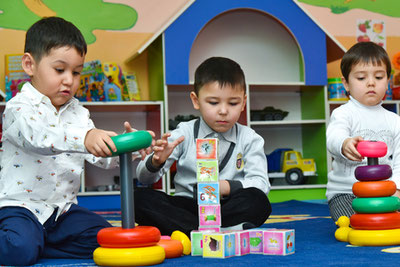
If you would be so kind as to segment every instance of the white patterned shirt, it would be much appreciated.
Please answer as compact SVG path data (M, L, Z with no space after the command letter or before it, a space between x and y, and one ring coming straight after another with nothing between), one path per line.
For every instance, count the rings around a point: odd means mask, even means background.
M110 168L118 166L118 157L101 159L89 154L84 145L84 140L87 132L95 127L89 115L89 111L79 104L79 100L72 98L57 111L51 102L49 98L38 91L29 83L25 83L20 93L7 102L3 117L2 148L0 186L0 207L11 206L17 206L29 209L38 219L42 224L49 218L56 208L58 208L57 217L68 210L73 203L77 204L77 196L80 186L80 176L84 167L84 160L103 168Z

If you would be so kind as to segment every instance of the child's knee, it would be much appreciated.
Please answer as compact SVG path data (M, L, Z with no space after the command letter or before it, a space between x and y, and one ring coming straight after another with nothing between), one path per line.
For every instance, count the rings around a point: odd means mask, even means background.
M30 242L29 237L27 241L27 239L19 237L16 238L12 236L13 234L8 231L8 232L1 234L0 247L1 252L0 255L0 265L10 265L14 266L16 265L20 266L32 265L36 263L39 259L42 248L38 242ZM29 235L29 233L26 234Z

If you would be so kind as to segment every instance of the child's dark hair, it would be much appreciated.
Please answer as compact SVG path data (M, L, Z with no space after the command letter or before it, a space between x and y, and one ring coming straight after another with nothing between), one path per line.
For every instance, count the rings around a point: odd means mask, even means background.
M47 17L38 21L31 26L26 33L25 47L24 52L30 53L36 61L40 61L42 57L50 53L51 49L65 46L75 48L80 55L83 56L87 53L87 45L82 34L75 25L59 17Z
M347 82L350 73L353 66L359 63L371 63L379 66L383 63L386 67L386 71L388 79L391 74L391 63L388 55L384 48L372 42L361 42L352 46L344 55L341 61L341 70L342 74Z
M221 87L227 84L231 85L234 89L238 85L241 89L245 90L246 86L244 73L239 64L232 60L227 58L221 57L212 57L207 59L202 63L198 67L195 72L194 87L194 92L198 95L200 89L206 84L212 82L218 82Z

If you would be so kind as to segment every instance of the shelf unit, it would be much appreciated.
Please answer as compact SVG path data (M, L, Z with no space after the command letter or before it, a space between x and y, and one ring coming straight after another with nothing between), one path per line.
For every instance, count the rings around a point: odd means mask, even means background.
M246 108L241 117L239 122L252 128L266 140L264 149L267 154L277 148L288 147L300 151L304 158L312 158L316 159L318 176L309 178L307 184L298 186L288 185L280 179L274 179L269 197L277 202L287 200L289 196L299 195L298 199L307 199L307 196L299 196L308 190L305 195L310 194L311 199L323 198L326 185L327 169L327 157L325 140L326 118L326 48L325 35L320 28L309 24L308 17L303 21L303 14L293 10L293 17L288 17L277 8L267 3L255 3L253 7L249 5L245 8L223 1L224 3L211 10L204 9L205 3L195 3L165 31L164 38L166 84L164 93L166 113L166 121L168 130L168 120L178 115L200 115L193 109L189 96L192 87L195 69L202 61L211 56L222 56L231 58L240 64L245 73L247 86L246 90L247 98ZM262 109L267 106L289 111L288 116L281 121L252 121L250 111ZM309 42L320 43L312 47L322 50L309 51ZM173 193L170 180L167 176L167 192ZM278 4L285 5L285 9L292 8L291 3L284 1ZM187 21L202 21L196 25ZM299 189L297 193L288 193L294 189ZM299 24L303 25L301 29L297 28Z
M314 158L316 162L318 176L314 177L307 177L306 184L302 185L288 185L284 179L271 179L272 190L277 189L324 188L326 184L327 164L325 153L320 153L321 146L325 147L325 127L326 123L324 99L326 98L326 86L305 86L304 83L290 84L263 85L249 86L248 100L247 117L251 118L250 113L253 109L258 110L268 106L290 112L283 120L275 121L248 121L247 125L251 127L265 139L265 145L264 149L267 155L277 148L290 148L301 152L304 158Z
M139 130L151 130L156 134L156 138L160 138L164 130L164 106L162 101L125 101L121 102L80 102L90 111L91 117L97 128L114 131L120 134L124 131L123 124L126 121L130 122L132 127ZM119 177L119 168L107 170L94 166L86 162L84 175L81 180L81 190L78 196L101 195L118 195L121 193L116 188L116 182L114 177ZM160 179L160 182L152 187L161 190L166 190L164 179ZM133 176L136 177L136 167L140 159L136 159L133 165ZM99 188L104 190L97 191Z

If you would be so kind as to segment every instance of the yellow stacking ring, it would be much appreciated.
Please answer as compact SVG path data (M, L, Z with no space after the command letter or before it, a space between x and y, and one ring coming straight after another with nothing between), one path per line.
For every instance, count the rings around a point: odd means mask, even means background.
M358 246L383 246L400 245L400 229L391 229L389 230L352 230L349 232L348 239L350 244Z
M95 250L93 254L93 259L96 264L100 266L142 266L159 264L163 262L165 258L165 251L163 247L157 245L153 246L144 247L136 248L108 248L100 247Z

